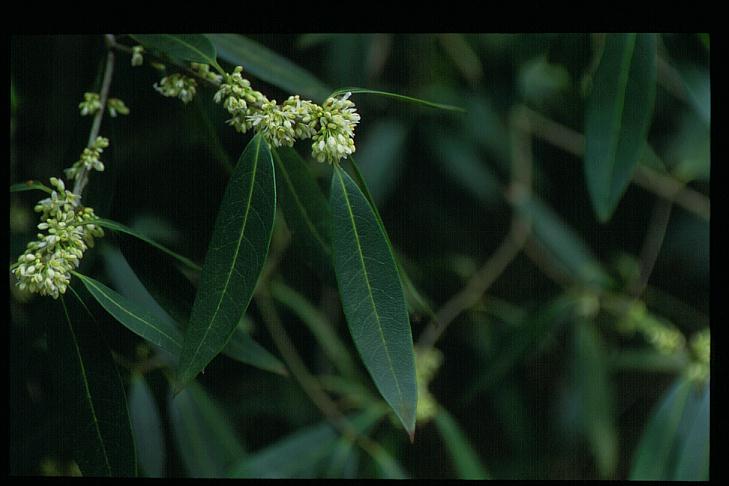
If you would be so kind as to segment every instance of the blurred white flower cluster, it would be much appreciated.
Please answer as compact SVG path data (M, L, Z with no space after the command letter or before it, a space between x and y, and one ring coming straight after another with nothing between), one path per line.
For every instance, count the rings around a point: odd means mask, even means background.
M197 89L197 82L191 77L178 73L174 73L161 79L159 83L154 83L154 88L161 94L166 97L178 98L185 104L189 103L193 98Z
M20 289L43 295L49 295L56 299L65 292L70 281L71 271L78 267L85 250L94 246L94 238L103 237L104 231L92 222L96 219L93 209L78 205L80 197L65 189L64 181L51 177L50 182L53 187L50 197L39 201L34 210L42 214L37 228L47 233L37 233L37 240L30 242L25 251L18 259L11 269L17 280L17 284Z
M82 175L85 171L95 170L100 171L104 171L104 165L99 159L100 156L104 148L108 147L109 141L107 138L98 136L90 147L84 149L80 159L74 163L72 167L64 170L65 174L68 179L76 179Z

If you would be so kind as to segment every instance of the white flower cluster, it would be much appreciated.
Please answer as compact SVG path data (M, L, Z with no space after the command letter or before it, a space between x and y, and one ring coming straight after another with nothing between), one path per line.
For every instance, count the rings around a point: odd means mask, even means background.
M95 218L93 209L78 205L79 197L70 191L66 191L64 181L51 177L50 182L54 189L49 198L40 201L33 209L41 214L41 222L37 227L41 230L47 230L47 234L41 233L36 234L38 239L29 243L26 250L12 267L19 288L43 295L51 295L55 300L60 295L65 293L71 277L71 271L78 267L84 252L90 247L94 247L94 238L104 237L104 231L92 222Z
M135 67L143 65L143 58L144 48L140 44L136 46L132 47L132 52L131 65Z
M64 171L68 179L76 179L85 171L83 170L89 171L93 169L99 171L104 171L104 164L98 159L105 148L109 146L109 139L102 137L97 137L91 147L85 148L81 156L81 159L75 162L72 167L69 168Z
M166 97L174 97L179 98L182 102L186 104L192 100L197 90L197 82L192 78L179 73L176 73L162 78L159 83L154 83L154 88L161 94Z
M242 67L237 66L232 74L227 74L213 100L218 103L222 102L224 107L233 117L227 123L243 134L251 128L262 133L268 142L274 146L293 146L295 140L313 139L312 156L320 162L336 163L355 152L354 137L354 130L360 119L353 102L348 99L351 93L337 98L328 98L322 106L307 100L301 100L299 96L291 96L279 106L275 100L270 101L261 93L252 89L249 81L241 76Z
M124 115L129 115L129 109L121 99L115 98L109 98L107 102L107 108L110 116L114 118L119 114Z
M100 98L98 93L86 92L84 95L84 100L79 104L79 108L82 116L91 115L95 114L101 107Z

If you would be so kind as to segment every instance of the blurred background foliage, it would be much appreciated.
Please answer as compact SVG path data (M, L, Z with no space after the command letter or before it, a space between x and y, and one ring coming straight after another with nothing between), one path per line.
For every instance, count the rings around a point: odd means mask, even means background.
M150 348L96 305L95 313L115 354L126 389L140 469L150 476L432 477L708 479L708 391L709 261L709 35L667 34L658 36L657 91L647 149L611 220L601 225L593 211L583 173L582 150L586 105L605 35L575 34L418 35L402 34L307 34L303 35L253 35L246 37L304 68L329 89L358 85L465 107L466 113L449 113L369 95L354 95L362 120L357 130L357 158L402 264L424 300L411 313L414 340L427 334L430 308L437 311L471 281L509 233L514 214L528 221L523 247L483 295L455 317L432 351L418 354L419 372L429 392L413 445L386 412L357 357L335 291L304 263L295 244L281 258L275 299L284 326L302 358L368 442L354 446L332 428L276 358L265 352L256 368L222 355L211 363L195 384L172 401L164 375L150 363ZM225 125L226 115L205 87L189 105L159 96L151 87L160 77L151 67L134 68L120 55L111 93L132 109L129 117L105 118L102 133L112 141L104 159L107 171L93 176L86 199L99 215L120 221L199 262L203 261L228 173L225 164L236 159L249 139ZM86 141L89 119L77 116L82 93L94 90L105 51L101 36L18 36L11 39L10 183L55 176L77 159ZM75 464L61 445L65 419L56 405L45 326L54 324L56 301L18 292L10 275L10 474L79 474ZM81 269L151 309L167 296L191 303L194 290L187 279L150 247L109 232L97 249L88 252ZM34 236L36 193L22 192L10 195L10 263ZM244 328L264 348L278 357L274 341L262 325L259 306L251 305ZM295 92L247 68L255 88L278 101ZM528 171L533 197L520 199L508 191L519 161ZM324 192L328 191L330 168L310 161ZM217 46L225 70L233 69Z

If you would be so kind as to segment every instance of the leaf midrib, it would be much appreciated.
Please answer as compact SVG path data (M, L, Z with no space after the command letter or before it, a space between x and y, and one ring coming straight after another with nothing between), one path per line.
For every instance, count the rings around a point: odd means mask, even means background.
M64 301L61 300L68 326L71 333L73 343L76 354L81 370L81 376L86 394L86 398L89 404L95 429L100 443L107 471L110 477L112 473L104 440L103 440L99 426L99 421L96 413L88 383L88 379L83 360L81 356L75 332L74 332L70 317Z
M246 211L234 255L232 261L233 263L230 267L223 290L220 294L220 297L212 317L209 322L202 339L200 340L196 349L189 361L190 365L193 363L202 345L205 341L214 321L220 309L223 299L226 294L243 238L247 224L248 216L250 212L251 202L257 171L261 143L261 139L259 138L256 145L256 151L254 157L254 162L249 192L246 204Z
M380 318L375 304L369 279L359 238L356 222L354 217L344 181L338 167L336 171L344 196L348 213L351 221L357 247L357 251L362 267L368 291L368 296L372 306L376 319L379 335L384 347L389 367L394 379L398 394L400 411L404 411L404 402L401 389L398 378L393 366L389 348L385 339Z

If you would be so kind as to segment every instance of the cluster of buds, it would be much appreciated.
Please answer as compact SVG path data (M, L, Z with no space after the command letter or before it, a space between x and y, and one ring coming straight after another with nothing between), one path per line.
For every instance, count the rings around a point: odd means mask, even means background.
M196 72L199 76L212 82L216 84L221 84L223 76L210 71L210 66L207 64L203 64L192 62L191 65L191 69Z
M708 328L693 335L690 342L690 347L694 359L687 369L687 377L696 383L703 384L709 379L710 371L710 332Z
M618 324L619 330L627 333L640 332L653 347L660 352L666 354L671 354L683 348L685 344L685 339L682 333L670 323L662 321L647 311L644 304L637 302L631 306L631 307L624 318Z
M428 386L441 366L443 359L442 353L438 350L434 348L415 348L416 381L418 392L418 398L416 412L416 421L422 425L434 418L438 410L438 403L428 390Z
M107 102L107 107L110 117L115 118L118 114L125 115L129 115L129 109L124 103L121 99L115 98L110 98Z
M94 239L104 236L103 230L94 223L95 217L93 209L79 206L79 197L70 191L66 191L64 181L51 177L50 182L53 187L50 197L39 201L34 210L41 214L41 222L37 226L39 230L46 230L48 233L37 233L37 240L28 243L26 250L12 267L19 289L43 295L49 295L56 299L65 292L70 281L72 271L79 266L80 260L87 249L94 246Z
M166 97L178 98L185 104L189 103L193 98L197 89L197 82L192 78L179 73L175 73L161 79L159 83L154 83L154 88L161 94Z
M87 92L84 95L84 100L79 104L79 108L82 116L91 115L95 114L101 107L100 98L99 93Z
M354 130L360 119L353 102L348 99L351 93L338 97L330 97L320 106L308 100L302 100L297 96L291 96L279 106L275 100L270 101L261 93L252 89L249 81L241 76L242 67L237 66L232 74L226 74L224 81L214 96L214 101L222 104L232 117L227 123L243 134L252 128L261 133L272 146L293 146L295 140L312 139L312 156L320 162L336 163L355 152L354 137Z
M136 46L132 47L131 65L135 67L143 65L143 58L144 48L140 44Z
M109 146L109 139L102 137L97 137L91 146L85 149L82 154L80 160L76 161L72 166L64 171L68 179L76 179L86 172L91 170L104 171L104 164L98 159L105 148Z

